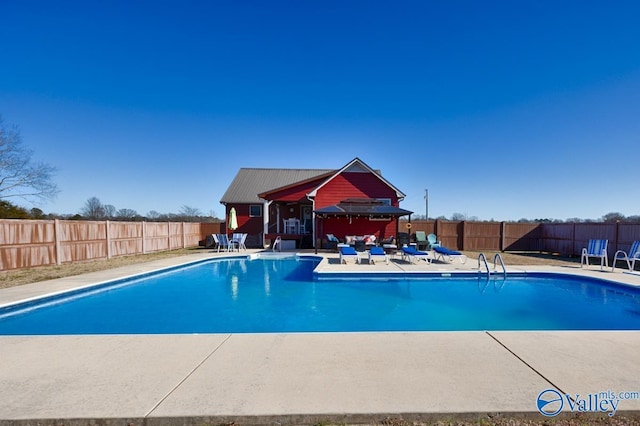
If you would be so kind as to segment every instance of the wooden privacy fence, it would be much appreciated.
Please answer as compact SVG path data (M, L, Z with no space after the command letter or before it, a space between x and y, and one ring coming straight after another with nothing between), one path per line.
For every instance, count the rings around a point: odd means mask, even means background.
M207 235L226 231L223 223L165 222L133 222L0 219L0 270L5 270L58 264L156 252L197 246ZM640 223L533 223L418 220L412 222L411 232L420 231L436 234L442 245L457 250L480 251L521 251L548 252L579 256L583 247L587 246L589 239L605 239L609 241L608 254L612 258L616 250L628 250L633 242L640 239ZM405 222L400 221L399 232L406 231Z
M109 259L113 257L149 253L197 246L202 237L201 224L190 222L131 222L40 220L20 220L2 219L0 223L0 270L6 270L100 259Z
M429 221L421 220L412 221L411 232L420 231L436 234L443 246L458 250L481 251L532 251L556 253L569 256L580 256L582 248L587 246L589 239L605 239L609 240L608 249L609 257L613 258L614 254L618 249L628 251L633 242L640 239L640 223L617 222L613 223L531 223L497 222L447 221L435 220ZM401 231L405 229L405 222L401 222L399 227Z

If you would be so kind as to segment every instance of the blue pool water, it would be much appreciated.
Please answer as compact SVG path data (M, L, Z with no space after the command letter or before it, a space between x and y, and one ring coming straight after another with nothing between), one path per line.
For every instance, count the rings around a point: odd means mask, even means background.
M81 293L19 308L0 308L0 335L42 334L118 334L274 332L414 331L451 330L640 330L640 290L599 280L580 280L568 276L556 277L545 275L495 279L473 277L461 278L406 278L316 280L312 275L318 259L236 259L216 260L99 288L90 294Z

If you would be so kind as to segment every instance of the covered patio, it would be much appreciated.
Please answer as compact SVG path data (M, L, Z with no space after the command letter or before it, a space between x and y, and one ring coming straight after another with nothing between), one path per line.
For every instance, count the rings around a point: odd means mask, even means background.
M323 242L327 234L332 234L342 240L348 235L374 235L379 241L396 235L400 232L398 218L408 215L409 221L413 212L393 206L383 200L368 198L348 198L336 204L314 210L317 234L316 247L325 245L317 243Z

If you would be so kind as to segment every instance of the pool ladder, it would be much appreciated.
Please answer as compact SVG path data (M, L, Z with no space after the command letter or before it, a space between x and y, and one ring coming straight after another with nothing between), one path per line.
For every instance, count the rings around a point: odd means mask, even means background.
M478 271L480 275L481 267L483 264L486 271L487 277L493 274L489 267L486 256L485 254L481 252L478 257ZM496 273L497 268L499 263L501 267L504 278L506 278L506 269L502 258L500 253L496 253L493 259L494 266L493 273Z

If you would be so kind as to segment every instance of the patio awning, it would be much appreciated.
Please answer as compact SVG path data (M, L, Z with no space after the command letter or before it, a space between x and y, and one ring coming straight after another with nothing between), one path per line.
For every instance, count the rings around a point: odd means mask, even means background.
M399 217L412 214L414 212L388 205L383 202L373 199L346 199L337 204L314 210L315 214L322 217L335 216L360 216L383 217Z

